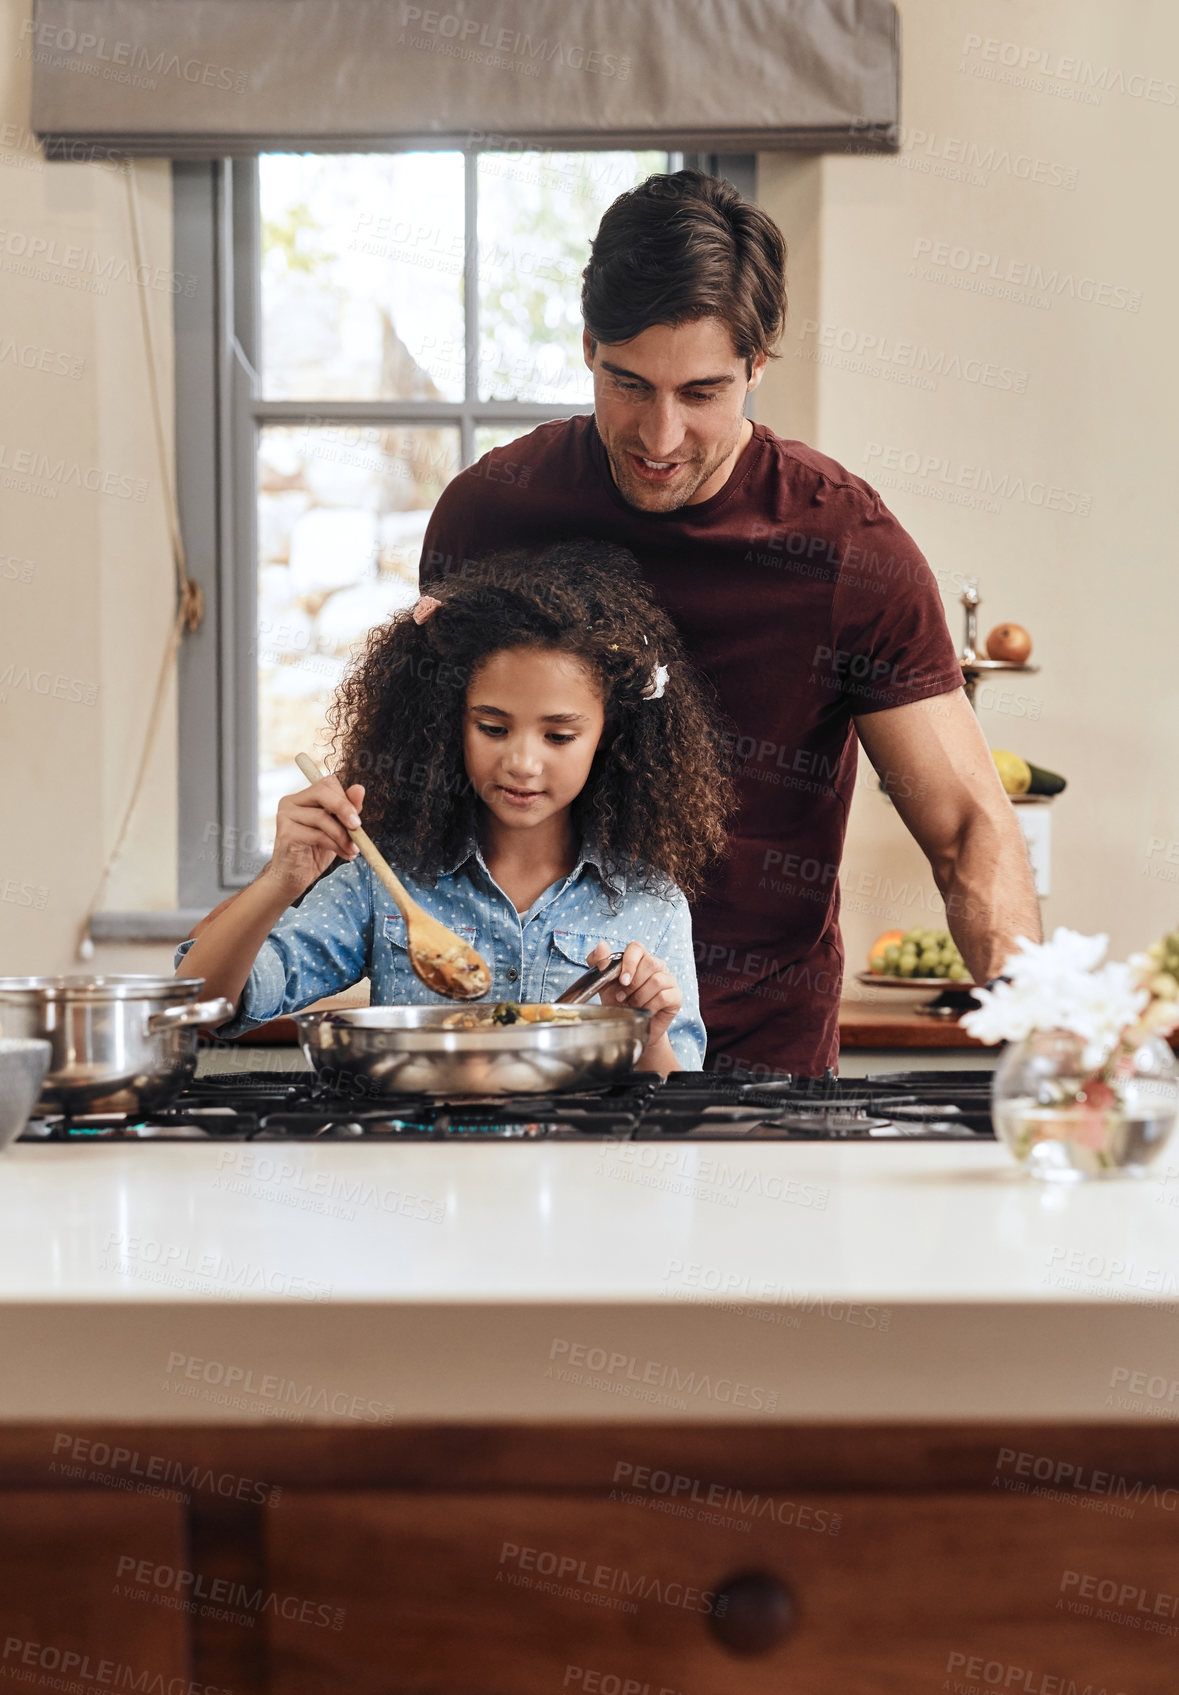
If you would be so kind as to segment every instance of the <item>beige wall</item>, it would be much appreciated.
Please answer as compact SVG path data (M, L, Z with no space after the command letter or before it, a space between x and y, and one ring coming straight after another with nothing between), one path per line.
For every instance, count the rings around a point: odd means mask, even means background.
M1069 789L1053 806L1052 894L1042 903L1045 923L1108 931L1116 958L1178 922L1179 814L1176 659L1179 577L1175 556L1179 236L1172 211L1179 128L1179 13L1164 0L1118 7L902 0L904 150L898 158L760 159L760 196L782 223L793 250L791 326L784 357L765 383L758 415L785 434L801 435L877 486L938 571L952 634L961 642L960 573L980 577L982 633L1009 618L1031 630L1038 676L995 681L979 715L989 741L1068 776ZM863 761L844 862L844 927L850 974L881 929L929 922L938 905L925 863ZM944 499L967 466L1067 490L1088 512L1054 511L1016 492L992 496L993 511ZM1106 285L1110 305L1038 288L1034 302L1001 298L993 272L1032 267ZM946 358L941 374L906 383L894 349L902 342ZM949 468L913 477L883 469L887 452L946 460ZM946 372L953 358L997 366L990 384ZM839 344L874 336L885 357L842 350ZM940 270L926 242L959 249ZM1039 88L1019 85L1047 68Z
M139 758L174 602L173 571L147 379L141 300L147 303L156 348L166 430L172 421L172 286L170 173L162 162L134 166L147 271L137 272L131 235L127 172L102 163L44 165L29 132L29 63L21 53L20 26L26 6L0 0L0 590L0 973L78 970L77 934L121 825ZM148 779L104 905L162 909L176 904L176 772L174 691L168 690ZM152 969L170 960L169 949L99 948L94 967Z
M801 435L878 485L940 574L954 637L961 631L956 576L981 577L983 628L1008 617L1030 627L1041 669L1005 708L997 685L981 715L989 740L1067 774L1070 788L1053 809L1053 887L1044 920L1109 931L1120 954L1177 920L1179 801L1174 721L1179 575L1173 558L1177 332L1171 302L1176 254L1170 169L1179 136L1179 15L1160 0L1129 9L902 0L905 149L900 157L761 158L761 194L792 242L792 321L784 357L763 386L759 415L783 433ZM120 827L174 601L165 507L151 424L139 298L151 311L167 423L171 417L171 240L168 166L134 166L149 266L160 268L144 289L126 276L133 262L125 174L100 164L44 166L27 132L29 65L20 55L20 4L0 0L0 435L8 466L22 450L64 467L147 484L143 501L62 484L55 496L0 486L0 677L15 668L0 692L0 971L76 970L75 934ZM881 928L927 921L938 909L924 860L865 771L856 797L845 865L845 930L852 969ZM104 905L165 909L175 903L175 725L169 696L145 794ZM928 278L922 240L1105 284L1142 298L1139 311L1056 293L1047 309ZM951 478L967 467L1065 488L1091 503L1082 517L999 494L995 512L947 502L938 476L891 481L873 448L946 459ZM912 344L944 367L916 387L889 355L858 371L852 354L820 347L822 334ZM1004 82L1009 45L1057 61L1040 90ZM100 947L95 962L111 970L168 968L170 949ZM1019 374L1010 390L946 372L956 358ZM19 269L35 239L57 244L58 261L34 278Z

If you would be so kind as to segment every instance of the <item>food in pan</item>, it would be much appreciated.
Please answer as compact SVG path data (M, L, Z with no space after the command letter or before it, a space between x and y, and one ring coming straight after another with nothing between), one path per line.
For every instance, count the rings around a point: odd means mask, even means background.
M473 1030L512 1025L518 1023L576 1023L580 1013L578 1007L539 1003L523 1005L511 1002L498 1002L494 1006L459 1010L443 1020L443 1028Z

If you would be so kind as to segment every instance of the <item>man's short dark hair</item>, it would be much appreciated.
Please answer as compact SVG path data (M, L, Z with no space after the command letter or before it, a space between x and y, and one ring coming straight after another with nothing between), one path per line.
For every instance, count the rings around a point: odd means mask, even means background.
M625 343L654 325L679 325L714 316L727 324L737 354L750 367L755 356L775 357L786 317L786 244L779 228L761 208L744 198L731 184L694 169L654 176L617 198L603 216L583 274L582 315L593 342Z

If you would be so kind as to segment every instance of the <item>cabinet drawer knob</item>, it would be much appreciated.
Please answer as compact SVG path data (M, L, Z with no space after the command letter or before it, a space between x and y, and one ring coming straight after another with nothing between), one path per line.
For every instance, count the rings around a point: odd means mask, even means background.
M717 1604L709 1619L709 1625L716 1639L733 1653L752 1656L765 1653L777 1645L792 1629L795 1619L795 1603L788 1587L772 1575L761 1572L748 1572L731 1578L717 1588Z

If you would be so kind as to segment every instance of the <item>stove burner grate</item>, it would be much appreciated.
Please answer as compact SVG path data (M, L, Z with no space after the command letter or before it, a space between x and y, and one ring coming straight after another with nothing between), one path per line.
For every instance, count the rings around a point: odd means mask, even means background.
M173 1103L146 1118L114 1114L81 1114L32 1120L22 1140L82 1143L113 1141L513 1141L607 1138L648 1141L840 1139L974 1140L991 1134L988 1072L887 1073L853 1080L795 1078L785 1074L677 1073L662 1084L655 1075L638 1073L611 1088L582 1094L446 1101L419 1095L377 1097L370 1091L334 1089L310 1073L247 1072L197 1078Z

